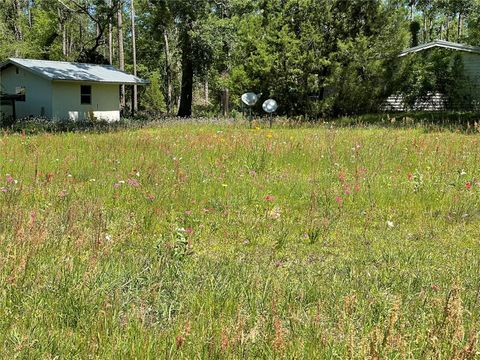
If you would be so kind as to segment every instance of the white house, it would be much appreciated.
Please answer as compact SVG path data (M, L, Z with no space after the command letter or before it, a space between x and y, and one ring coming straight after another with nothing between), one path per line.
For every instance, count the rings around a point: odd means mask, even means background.
M453 50L458 52L461 56L463 64L463 71L464 75L468 80L468 90L474 101L474 108L480 108L480 47L473 46L441 40L436 40L432 42L423 44L404 50L399 54L399 58L410 56L415 56L415 54L437 48ZM409 109L405 104L402 95L398 94L391 95L383 106L384 110L394 111L417 110L435 111L436 110L445 110L445 96L438 92L433 93L429 93L427 97L423 99L418 99L413 108Z
M121 71L110 65L102 65L66 62L10 58L0 65L0 90L1 94L22 95L14 102L16 118L41 117L57 120L78 120L97 119L111 122L120 120L120 85L146 85L147 81Z

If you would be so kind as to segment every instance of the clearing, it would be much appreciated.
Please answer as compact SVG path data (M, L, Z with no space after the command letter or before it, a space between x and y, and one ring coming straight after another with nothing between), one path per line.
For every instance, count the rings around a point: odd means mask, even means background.
M0 143L0 357L45 358L313 358L454 358L475 358L480 309L480 233L479 136L448 132L427 132L421 129L353 128L250 129L225 125L196 125L191 123L99 134L2 135Z

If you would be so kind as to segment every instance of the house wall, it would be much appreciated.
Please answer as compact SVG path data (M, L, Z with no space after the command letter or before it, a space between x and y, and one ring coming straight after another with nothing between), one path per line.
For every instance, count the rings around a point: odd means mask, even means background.
M465 74L467 75L472 86L471 93L476 100L480 102L480 54L468 53L463 53L462 56L464 67Z
M53 98L52 105L53 119L60 120L69 120L78 121L91 119L103 120L111 122L120 121L120 115L119 106L120 102L119 97L119 86L115 85L91 83L52 81L52 90ZM92 85L92 91L91 104L81 104L80 89L81 85Z
M0 82L2 91L11 94L15 94L17 88L24 87L26 95L25 101L16 101L16 115L18 119L32 116L37 117L45 117L50 118L52 114L52 87L50 81L21 68L18 68L18 75L16 72L17 67L13 66L9 66L0 72Z

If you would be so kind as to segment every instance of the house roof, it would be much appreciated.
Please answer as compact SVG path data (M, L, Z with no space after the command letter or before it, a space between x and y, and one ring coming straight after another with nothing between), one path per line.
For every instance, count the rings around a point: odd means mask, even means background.
M399 57L407 56L406 55L419 52L425 50L437 47L473 53L480 54L480 47L473 46L462 44L441 40L435 40L435 41L416 46L405 50L400 53Z
M0 65L0 71L11 65L15 65L19 67L43 77L49 80L62 81L71 81L94 82L113 84L144 85L149 82L138 77L119 70L111 65L104 65L81 63L54 61L25 59L11 58Z

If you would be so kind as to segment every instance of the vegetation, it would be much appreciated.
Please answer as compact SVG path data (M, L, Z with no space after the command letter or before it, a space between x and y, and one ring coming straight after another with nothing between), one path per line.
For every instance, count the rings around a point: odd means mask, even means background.
M109 133L75 133L28 135L4 133L0 140L0 358L315 358L409 358L474 359L477 355L477 337L479 329L479 229L478 136L449 132L427 132L421 127L388 130L380 127L337 128L328 126L264 129L254 124L252 130L241 125L172 123L161 126Z
M140 101L140 110L166 112L184 117L203 114L228 116L232 109L240 111L238 99L243 92L254 91L276 99L280 103L279 113L292 116L303 115L311 118L358 114L377 111L385 98L392 93L414 88L409 98L421 92L415 79L401 87L393 87L389 80L402 75L395 59L399 51L409 46L440 39L478 45L480 40L480 1L475 0L213 0L0 0L0 60L13 56L58 60L109 63L154 80L146 101ZM423 73L431 73L421 58L415 57L414 68ZM130 106L131 100L126 100L122 90L122 106Z

